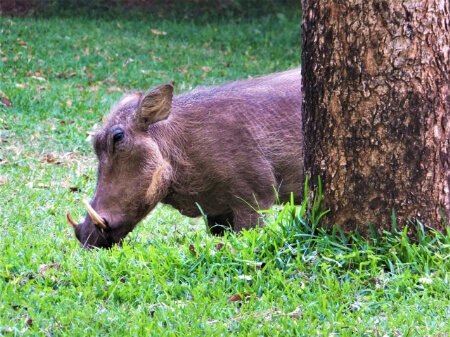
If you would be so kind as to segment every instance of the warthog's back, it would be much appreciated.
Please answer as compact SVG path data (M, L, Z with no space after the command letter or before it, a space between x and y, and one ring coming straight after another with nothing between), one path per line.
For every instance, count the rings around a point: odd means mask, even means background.
M207 208L211 202L215 208L228 208L230 198L255 199L262 200L269 194L274 196L277 189L281 201L289 200L291 191L300 198L303 179L303 147L301 115L301 73L299 68L293 70L253 79L237 81L214 87L199 87L191 93L175 96L173 100L171 114L166 123L176 135L178 145L185 154L185 158L173 158L178 162L188 161L188 165L178 167L179 175L175 187L180 195L185 194L190 196L166 201L179 209L186 208L184 213L193 216L198 211L193 203L192 208L182 204L187 203L195 194L195 201ZM268 206L274 201L273 196Z

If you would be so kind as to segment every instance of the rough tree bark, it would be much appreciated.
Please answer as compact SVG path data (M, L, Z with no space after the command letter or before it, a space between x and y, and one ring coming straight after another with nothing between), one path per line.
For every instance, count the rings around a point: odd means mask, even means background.
M319 175L322 179L325 202L330 211L325 223L340 225L346 233L358 227L364 236L369 236L369 222L379 231L392 229L392 208L396 211L398 225L406 225L409 219L418 219L423 224L442 231L446 228L442 218L442 212L450 225L450 48L450 2L446 0L302 0L303 10L302 37L302 72L304 93L303 112L305 143L305 166L313 184Z

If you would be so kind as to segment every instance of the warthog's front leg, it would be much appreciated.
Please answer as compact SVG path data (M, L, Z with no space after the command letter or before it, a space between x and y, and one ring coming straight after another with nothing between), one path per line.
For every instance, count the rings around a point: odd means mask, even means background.
M234 221L234 216L232 212L230 210L230 212L222 214L216 215L207 215L207 220L210 231L211 234L217 236L223 236L223 235L226 230L233 229Z

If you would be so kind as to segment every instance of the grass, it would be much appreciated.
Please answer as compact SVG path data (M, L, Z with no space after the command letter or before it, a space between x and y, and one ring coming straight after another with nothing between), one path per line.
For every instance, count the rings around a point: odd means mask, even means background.
M93 335L212 336L224 335L253 336L448 336L450 329L450 234L421 232L417 243L410 242L404 233L396 230L368 241L357 236L345 237L337 230L327 233L315 227L320 214L318 206L309 211L305 203L298 208L291 204L267 212L268 227L215 239L207 234L202 219L188 219L168 207L159 207L129 235L123 246L107 250L83 251L63 218L67 208L79 219L85 215L79 200L92 196L95 186L96 164L86 132L95 128L113 103L127 90L145 89L174 78L177 92L187 91L200 84L210 84L297 67L300 56L299 12L287 11L255 19L197 24L174 20L86 19L81 17L69 19L0 18L0 190L0 335L79 336Z

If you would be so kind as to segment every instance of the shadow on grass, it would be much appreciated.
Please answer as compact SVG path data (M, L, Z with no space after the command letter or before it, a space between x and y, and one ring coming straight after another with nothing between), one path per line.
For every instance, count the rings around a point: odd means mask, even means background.
M300 3L295 0L192 0L185 1L178 0L2 0L0 11L0 16L19 16L30 15L38 17L68 17L81 16L91 18L131 18L142 19L150 17L163 18L170 20L204 22L230 20L239 20L254 19L272 14L285 15L299 11L301 7Z

